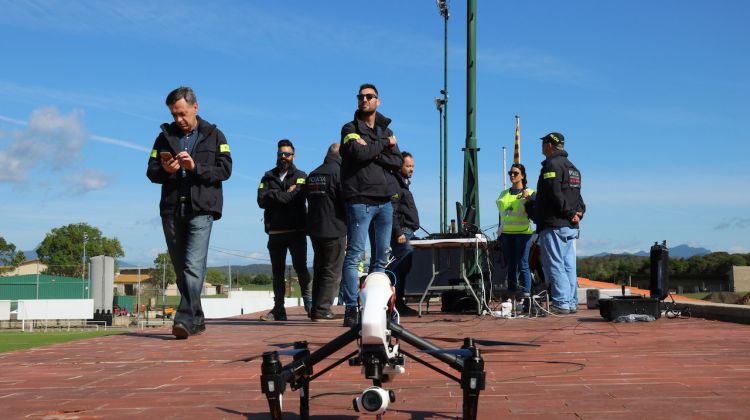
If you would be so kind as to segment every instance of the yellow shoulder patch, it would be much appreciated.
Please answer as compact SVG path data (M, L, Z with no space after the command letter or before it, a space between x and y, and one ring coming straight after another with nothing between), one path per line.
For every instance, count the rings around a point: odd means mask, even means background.
M345 136L343 140L343 144L345 144L350 141L353 140L359 139L361 138L359 134L355 133L351 133L346 136Z
M226 144L220 144L220 152L223 153L228 153L230 152L230 148L228 144L224 143Z
M150 156L152 158L156 158L157 156L157 151L156 149L152 149Z
M556 177L556 173L554 172L546 172L548 173L543 173L543 179L547 179L554 178Z
M296 180L296 184L301 185L305 184L306 181L305 178L297 178Z
M259 185L258 189L262 189L264 188L264 184L262 181Z

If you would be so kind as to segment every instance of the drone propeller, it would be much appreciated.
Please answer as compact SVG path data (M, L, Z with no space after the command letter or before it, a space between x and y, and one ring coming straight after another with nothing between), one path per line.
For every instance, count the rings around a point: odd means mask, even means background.
M469 349L427 349L419 351L421 352L429 354L446 354L455 355L460 357L465 358L472 356L473 352Z
M420 350L420 352L430 354L449 354L459 356L465 358L470 356L473 354L471 349L459 348L452 348L450 349L436 349L432 350L428 349L424 350ZM485 350L482 350L482 354L506 353L513 352L519 352L519 350L510 350L489 349Z
M480 339L473 339L473 343L484 346L500 346L504 345L513 346L520 346L539 347L539 344L516 342L500 341ZM428 337L431 339L449 342L464 342L465 339L458 338L436 337Z
M293 356L299 353L308 350L306 349L288 349L286 350L279 350L274 352L281 356L286 355ZM231 361L228 363L241 362L250 362L263 356L263 354L255 355Z

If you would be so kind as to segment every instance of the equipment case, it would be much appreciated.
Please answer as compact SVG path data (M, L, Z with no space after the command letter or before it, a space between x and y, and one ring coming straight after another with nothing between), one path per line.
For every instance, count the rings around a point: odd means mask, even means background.
M659 320L661 314L660 305L660 301L655 298L650 298L639 296L625 295L627 296L618 296L606 299L599 299L599 308L601 316L607 320L612 321L622 316L635 315L649 315Z

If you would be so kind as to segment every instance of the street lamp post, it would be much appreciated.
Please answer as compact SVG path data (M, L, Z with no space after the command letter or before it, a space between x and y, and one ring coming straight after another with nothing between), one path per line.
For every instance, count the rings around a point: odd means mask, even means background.
M82 269L82 298L84 299L86 298L85 293L85 275L86 269L85 265L86 261L86 245L88 240L88 236L86 232L84 232L83 235L83 248Z
M441 130L440 146L442 150L438 151L441 153L441 174L440 199L441 203L440 216L440 230L443 234L448 230L447 222L447 167L448 117L448 87L447 83L448 71L448 20L450 15L448 8L448 0L437 0L437 4L440 14L444 19L444 84L443 89L439 92L443 95L440 101L439 110L441 114Z

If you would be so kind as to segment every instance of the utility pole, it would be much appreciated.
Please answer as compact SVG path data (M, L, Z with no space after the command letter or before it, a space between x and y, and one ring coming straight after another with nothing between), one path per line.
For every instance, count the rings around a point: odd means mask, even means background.
M447 168L448 118L448 86L447 82L448 74L448 21L450 14L448 9L447 0L437 0L437 4L441 15L444 19L444 85L441 91L442 97L439 108L441 115L441 134L440 145L441 149L438 153L442 153L441 158L441 175L440 198L441 202L440 217L440 230L443 234L448 231L447 218L447 203L448 199L447 192Z
M232 264L228 265L228 269L229 285L229 289L227 293L228 298L230 293L231 293L232 285L232 276L231 269L231 265Z
M163 261L162 263L163 267L162 286L162 305L166 305L166 263L167 265L166 258L166 253L163 257Z
M464 171L463 202L464 210L474 208L474 212L467 212L471 218L466 222L480 227L479 197L478 192L478 166L477 154L479 150L476 146L476 0L467 0L467 76L466 145L464 149Z

